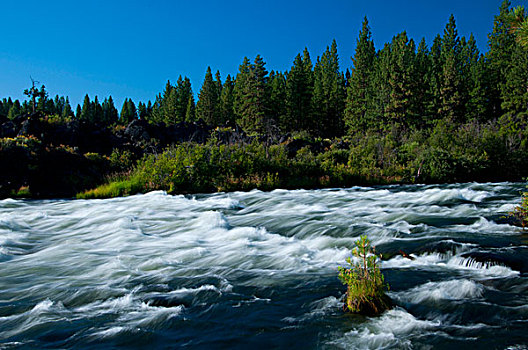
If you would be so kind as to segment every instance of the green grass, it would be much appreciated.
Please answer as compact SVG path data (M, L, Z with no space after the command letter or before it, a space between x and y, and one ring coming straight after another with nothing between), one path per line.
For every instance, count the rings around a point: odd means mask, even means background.
M31 198L32 195L30 190L28 186L22 186L21 188L16 191L11 191L10 197L13 198Z
M78 199L93 199L108 198L124 196L132 195L137 193L141 193L144 188L141 182L135 178L131 178L126 180L116 181L105 184L93 189L77 194L76 197Z

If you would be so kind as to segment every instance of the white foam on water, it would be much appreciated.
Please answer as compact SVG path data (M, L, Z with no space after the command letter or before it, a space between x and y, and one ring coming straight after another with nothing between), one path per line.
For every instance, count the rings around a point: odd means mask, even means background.
M31 226L27 222L29 218L25 215L20 215L15 212L1 213L0 211L0 234L9 233L17 233L30 230Z
M498 213L502 213L506 216L515 209L517 205L515 204L503 204L496 208L496 212Z
M141 307L142 302L139 300L135 300L132 293L130 293L121 297L108 299L109 300L100 300L75 308L73 311L77 313L86 313L94 315L98 315L117 312L124 311Z
M208 197L202 200L197 200L193 198L193 200L198 202L197 205L204 205L212 208L219 209L241 209L245 207L239 201L230 197L220 196L211 196L213 197Z
M192 225L198 229L203 230L209 230L219 228L227 228L228 224L225 217L222 213L215 211L208 211L203 213L202 213L195 219L191 221L191 225Z
M4 317L0 317L0 320L3 325L0 329L0 339L4 338L8 338L25 332L32 328L44 323L53 322L67 318L70 316L70 312L65 308L61 302L53 302L49 298L38 303L30 310L25 312Z
M91 318L105 315L117 317L111 324L115 327L124 327L128 329L132 329L140 327L154 328L162 324L172 317L180 316L186 307L179 305L171 307L158 307L149 305L140 299L137 295L133 292L124 296L101 301L96 301L73 309L72 312L77 315L83 315ZM99 335L99 331L95 333Z
M446 260L447 255L439 253L427 253L421 255L409 254L414 259L409 259L399 255L391 259L386 261L382 261L382 268L403 268L426 267L437 266Z
M480 191L464 188L460 189L446 188L430 188L420 191L404 192L406 191L396 192L391 192L387 190L381 191L370 191L364 192L368 195L373 195L372 198L380 199L388 201L391 201L397 205L414 206L436 205L456 201L466 201L480 203L491 194L486 191Z
M493 277L510 277L519 275L521 272L513 270L511 268L497 264L486 262L480 262L475 260L471 258L465 258L457 256L454 256L447 262L446 267L453 268L464 271L469 271L488 278Z
M422 224L414 225L404 220L400 220L398 221L393 223L388 226L390 228L402 233L409 234L411 234L413 229L417 229L418 228L422 231L426 229L428 225Z
M500 277L510 277L519 275L520 272L499 264L479 262L471 258L464 258L458 255L434 253L428 253L417 256L413 254L409 255L415 259L413 260L401 256L397 256L387 261L382 262L382 268L419 268L436 270L437 269L445 269L458 272L466 273L470 273L478 277L485 277L489 278Z
M484 286L468 279L458 279L454 280L437 282L429 282L406 291L394 293L397 298L413 303L419 304L426 301L452 300L473 299L481 297L484 290Z
M38 314L44 312L48 312L54 304L54 302L48 299L47 299L43 301L34 306L34 308L29 312L33 314Z
M462 196L462 198L475 202L481 202L488 197L493 194L492 192L488 191L481 191L469 189L465 188L467 189L461 189L460 192Z
M311 310L298 317L286 317L282 319L282 321L296 325L300 323L314 319L319 319L333 313L337 310L341 310L344 301L333 296L329 296L314 302L309 305L310 309Z
M115 336L127 330L128 330L128 328L121 326L114 326L100 331L94 332L96 333L91 334L91 338L101 339L110 338Z
M379 317L369 319L366 323L362 324L346 333L340 338L329 341L328 344L342 348L349 349L375 349L392 347L401 348L411 348L410 336L418 334L423 334L424 331L433 330L441 325L440 321L420 320L415 317L402 308L396 308L386 312Z
M174 307L154 307L143 303L140 310L134 310L124 313L116 320L117 324L126 324L130 328L147 328L151 329L160 326L165 322L174 317L181 315L185 308L182 304Z
M168 295L181 295L192 294L196 294L203 291L212 291L216 292L220 294L222 293L222 290L213 285L203 285L197 288L181 288L169 292Z
M505 348L505 350L526 350L528 349L528 345L522 344L515 344L517 345L512 345Z
M454 225L452 230L459 231L472 232L480 234L494 234L500 233L501 235L508 234L518 234L518 228L514 226L507 224L498 224L493 221L490 221L483 217L480 217L477 221L470 225Z
M22 201L10 198L5 198L7 199L2 199L0 200L0 204L8 204L19 203Z

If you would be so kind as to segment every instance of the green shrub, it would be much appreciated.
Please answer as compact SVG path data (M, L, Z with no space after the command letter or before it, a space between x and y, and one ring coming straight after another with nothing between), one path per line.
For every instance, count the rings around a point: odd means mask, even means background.
M110 164L111 169L117 172L125 172L133 168L136 159L134 155L131 151L127 150L121 150L114 148L109 158Z
M377 256L366 235L360 237L355 243L356 247L352 251L353 255L360 261L354 262L350 257L346 260L351 268L339 267L339 279L347 286L347 290L345 304L346 308L349 312L370 315L375 315L387 310L390 306L390 299L386 296L385 291L390 287L385 282L379 266L379 257Z
M518 222L519 225L523 227L524 230L528 225L528 192L524 192L522 195L521 199L521 203L517 206L514 209L510 214L510 216L514 217Z

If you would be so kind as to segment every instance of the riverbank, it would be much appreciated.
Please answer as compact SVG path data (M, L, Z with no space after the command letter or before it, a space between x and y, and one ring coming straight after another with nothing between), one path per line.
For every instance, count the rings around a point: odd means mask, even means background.
M420 131L408 137L397 139L392 135L368 134L354 139L340 140L291 139L281 143L268 146L255 140L250 143L225 144L218 141L213 135L206 144L186 143L171 146L162 153L145 155L126 175L117 175L101 186L78 194L77 198L103 198L128 195L156 190L162 190L172 194L207 193L236 191L286 189L314 189L371 185L427 183L453 183L476 182L521 181L527 174L522 165L528 154L521 148L510 153L506 148L500 149L497 145L504 136L484 128L471 129L471 125L459 130L449 143L438 140L446 136L436 128L427 138Z
M304 133L277 135L248 135L238 128L212 128L200 123L185 123L170 126L149 124L137 119L126 126L117 125L106 127L72 121L55 120L36 114L19 121L11 136L0 138L0 198L102 198L122 196L162 189L171 194L206 193L258 189L305 189L390 184L522 181L528 174L524 165L528 163L528 145L524 133L500 128L496 122L483 124L472 122L455 126L442 119L433 128L410 130L394 126L389 130L359 134L342 138L326 139L316 138Z

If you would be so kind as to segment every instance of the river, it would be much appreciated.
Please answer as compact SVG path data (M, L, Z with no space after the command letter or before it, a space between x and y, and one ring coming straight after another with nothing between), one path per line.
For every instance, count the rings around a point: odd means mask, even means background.
M325 348L528 349L528 235L502 217L518 203L524 184L512 183L356 187L347 189L254 191L175 197L162 192L103 200L0 200L0 348L179 348ZM356 238L365 233L383 256L382 269L396 307L376 318L344 314L341 307L346 289L337 278L337 268L345 263ZM401 250L415 259L408 259L397 253Z

